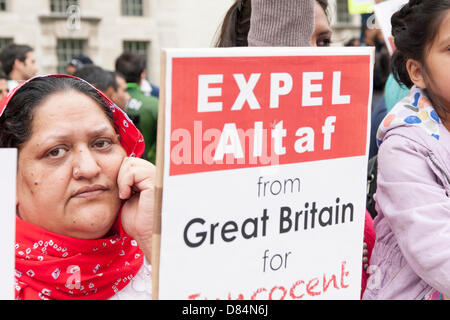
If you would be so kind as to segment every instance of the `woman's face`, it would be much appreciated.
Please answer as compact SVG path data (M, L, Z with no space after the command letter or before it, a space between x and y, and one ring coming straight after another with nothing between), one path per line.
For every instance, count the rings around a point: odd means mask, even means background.
M101 107L91 98L78 92L72 90L53 94L36 107L32 123L31 137L19 150L17 184L17 204L18 215L24 220L52 232L80 239L94 239L103 237L111 228L116 218L121 202L118 196L117 178L120 166L126 154L113 127Z
M330 28L328 19L326 14L321 6L315 1L314 14L315 27L313 33L311 41L311 46L314 47L318 46L321 47L330 45L332 32Z

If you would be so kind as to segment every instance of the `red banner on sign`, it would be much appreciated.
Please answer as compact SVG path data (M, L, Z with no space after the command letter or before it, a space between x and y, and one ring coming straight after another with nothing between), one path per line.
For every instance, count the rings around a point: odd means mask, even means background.
M369 55L344 55L338 56L231 57L172 58L170 176L200 172L244 168L358 156L364 155L366 151L368 111L371 69Z

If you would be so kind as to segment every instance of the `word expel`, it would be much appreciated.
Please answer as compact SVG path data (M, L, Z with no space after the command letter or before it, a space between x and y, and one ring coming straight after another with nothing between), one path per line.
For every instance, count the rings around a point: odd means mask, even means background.
M198 95L197 112L218 112L223 111L223 101L218 101L210 102L209 99L213 97L222 97L222 87L210 87L210 85L223 84L224 74L210 74L208 75L198 75ZM230 109L234 111L241 110L247 101L251 110L258 110L262 108L253 91L261 77L261 73L252 73L247 81L244 74L233 74L234 79L239 89L239 93ZM314 81L322 81L324 78L324 72L302 72L302 98L299 105L303 107L323 105L323 98L318 96L312 96L312 94L322 92L322 83L311 83ZM292 91L294 83L292 75L288 73L270 73L270 99L269 108L274 109L279 108L279 98L283 95L287 95ZM340 91L341 83L341 71L333 71L332 89L332 105L350 104L351 100L350 95L342 95Z

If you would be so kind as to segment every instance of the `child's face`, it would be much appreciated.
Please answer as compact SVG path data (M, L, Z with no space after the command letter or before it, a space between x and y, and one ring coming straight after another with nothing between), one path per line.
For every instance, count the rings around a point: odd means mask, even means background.
M450 75L449 71L450 63L450 10L447 10L440 26L437 36L429 49L428 54L425 59L427 77L425 77L425 86L433 92L443 105L450 113L450 92L448 89L448 85L450 82Z

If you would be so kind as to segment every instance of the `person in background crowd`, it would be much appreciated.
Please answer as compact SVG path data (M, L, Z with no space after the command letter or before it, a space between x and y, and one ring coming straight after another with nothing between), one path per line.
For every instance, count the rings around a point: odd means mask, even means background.
M94 65L88 65L77 70L73 75L84 80L88 82L100 90L120 108L125 111L127 103L130 99L130 95L127 93L125 80L117 74L115 72L107 71L98 66Z
M409 94L409 89L402 84L399 84L395 79L391 72L388 78L387 78L384 90L384 94L378 102L375 107L372 111L371 116L371 127L370 142L369 159L375 156L378 152L378 146L376 140L376 134L379 126L382 121L388 112L389 113L396 103Z
M8 82L6 75L0 73L0 101L9 93Z
M372 107L372 111L376 105L383 96L385 84L390 72L389 58L389 53L385 44L381 30L381 29L373 27L369 27L366 23L364 26L364 41L362 45L375 47L375 62L373 74L373 88Z
M109 73L102 68L98 66L91 64L93 65L88 65L83 67L79 69L74 72L73 76L80 78L88 82L101 91L106 94L108 90L110 90L115 84L115 80L110 73Z
M145 70L144 73L143 77L141 81L141 85L140 86L145 95L150 96L150 95L156 98L159 98L159 87L151 83L147 80L147 74Z
M330 46L332 33L327 15L328 1L324 0L309 1L285 0L274 2L262 0L244 0L235 2L228 11L223 20L220 33L216 42L217 47L260 46ZM375 239L375 233L373 227L373 220L366 210L365 215L365 223L362 264L363 268L361 290L361 296L365 289L368 276L367 269ZM268 24L272 27L267 28Z
M142 80L145 76L146 61L144 57L134 52L123 52L116 60L115 67L116 71L125 77L127 84L127 91L130 95L131 99L127 106L127 113L143 134L146 148L144 154L144 158L148 159L150 162L155 163L156 157L156 143L157 129L158 107L158 99L152 96L146 96L140 87Z
M413 300L444 299L450 297L450 214L450 134L450 95L447 87L450 80L448 72L449 59L450 0L411 0L391 17L392 28L396 49L392 57L393 74L397 81L410 88L410 94L397 103L383 121L378 130L377 139L379 145L377 185L375 196L377 214L374 225L377 237L370 262L371 274L363 299L392 299Z
M118 72L110 71L109 71L114 79L115 79L115 85L110 93L111 100L119 107L123 110L125 111L127 110L127 106L129 102L131 99L131 97L127 90L127 84L124 76Z
M8 86L10 91L11 91L22 82L27 80L31 78L37 74L38 69L35 58L33 48L27 45L21 45L12 43L8 45L4 48L0 54L0 61L4 71L8 78Z
M151 278L150 267L155 167L147 161L137 158L145 151L142 135L124 113L118 108L101 92L83 80L65 75L51 75L30 79L10 94L0 109L0 148L18 148L16 220L15 296L19 300L151 299Z
M94 64L92 60L88 57L84 55L79 55L72 57L72 58L69 62L66 68L66 73L69 75L73 75L77 70L82 68L85 66Z

